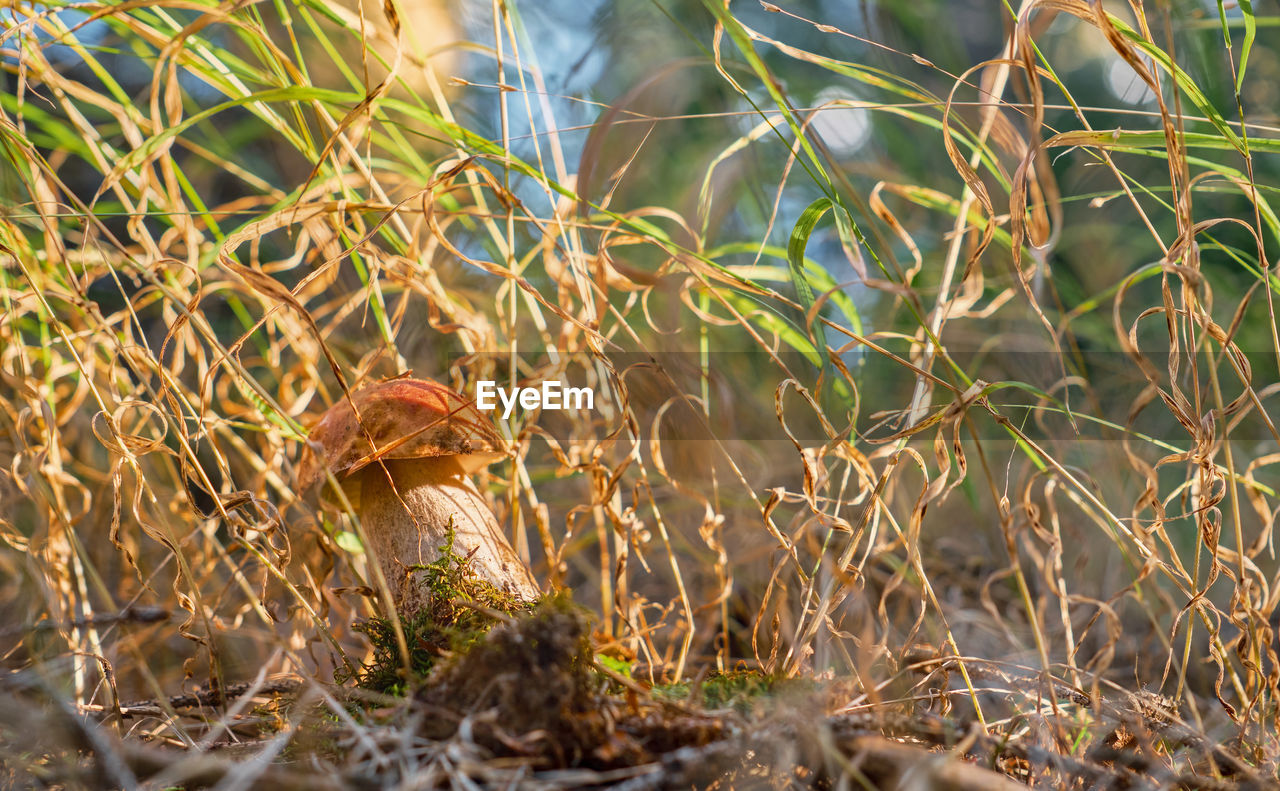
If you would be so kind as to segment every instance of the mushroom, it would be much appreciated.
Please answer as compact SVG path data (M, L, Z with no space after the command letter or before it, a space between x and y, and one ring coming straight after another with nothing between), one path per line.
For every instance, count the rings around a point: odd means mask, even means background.
M470 475L504 456L505 441L462 395L433 381L401 378L366 386L327 410L311 431L298 472L298 483L303 492L325 478L325 466L340 480L357 513L368 543L401 613L409 616L427 606L429 595L419 573L410 569L438 560L451 528L454 532L454 553L469 558L469 570L509 595L527 601L536 598L540 591L530 572L512 548Z

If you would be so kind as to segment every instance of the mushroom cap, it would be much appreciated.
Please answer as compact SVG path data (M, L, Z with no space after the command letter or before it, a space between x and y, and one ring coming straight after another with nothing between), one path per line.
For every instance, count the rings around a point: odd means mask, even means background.
M310 439L304 448L298 474L298 487L305 491L324 478L325 465L338 477L350 476L377 460L453 457L468 474L504 457L506 442L464 396L435 381L399 378L366 386L330 407L311 430ZM316 456L322 448L323 458Z

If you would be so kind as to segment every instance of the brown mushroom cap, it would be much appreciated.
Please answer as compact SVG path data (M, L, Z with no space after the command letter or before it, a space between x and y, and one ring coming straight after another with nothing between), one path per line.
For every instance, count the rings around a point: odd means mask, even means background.
M350 476L376 460L409 459L454 456L468 474L504 457L506 442L464 396L441 384L427 380L400 378L366 386L330 407L310 432L310 441L304 449L298 475L298 487L304 491L324 478L324 464L337 476ZM323 459L317 458L316 444L323 448ZM358 422L352 401L361 416Z

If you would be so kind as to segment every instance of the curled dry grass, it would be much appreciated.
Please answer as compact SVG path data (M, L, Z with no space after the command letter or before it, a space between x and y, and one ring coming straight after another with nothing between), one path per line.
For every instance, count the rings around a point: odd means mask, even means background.
M798 47L709 1L715 29L710 65L759 115L702 164L688 211L649 205L631 184L657 153L643 141L669 119L634 111L625 98L603 110L580 147L560 129L515 10L497 4L483 72L493 84L449 84L360 15L309 5L81 5L6 3L1 138L11 166L0 224L0 498L0 599L5 600L2 761L10 783L375 785L417 773L420 785L704 782L765 767L777 783L853 780L908 765L878 734L971 755L1019 780L1090 784L1241 786L1274 780L1278 750L1274 448L1269 372L1278 356L1267 251L1278 225L1255 169L1274 172L1274 128L1249 124L1242 91L1225 115L1172 60L1164 21L1076 2L1027 2L1010 15L1004 52L959 74L884 46L899 75ZM507 425L519 452L484 481L515 545L542 579L598 611L594 649L615 662L594 692L690 730L622 770L502 763L464 727L447 740L417 738L420 710L394 699L354 704L330 679L359 665L366 649L352 625L379 607L347 515L319 506L292 484L305 426L354 386L409 370L454 382L567 378L603 394L595 412L518 416ZM831 153L772 72L787 59L829 72L870 97L833 105L865 107L945 154L958 178L884 165L854 169ZM651 700L646 687L746 665L777 677L835 676L831 690L758 719ZM1052 18L1125 61L1158 98L1152 112L1116 117L1077 101L1054 60ZM1099 267L1084 291L1051 267L1087 203L1118 212L1149 264ZM730 216L757 150L770 169L765 236L737 239ZM848 264L869 290L858 304L806 247L831 222ZM1053 361L1047 380L984 368L983 344L1018 344ZM1080 360L1099 344L1118 351L1139 387L1122 400ZM481 100L498 109L493 140L471 129L458 109ZM909 386L899 394L851 361L855 350ZM857 36L766 4L840 42ZM1154 413L1173 418L1173 433L1147 433L1141 421ZM1246 53L1237 45L1228 62L1247 87ZM1082 425L1108 441L1078 440ZM755 352L726 363L722 349Z

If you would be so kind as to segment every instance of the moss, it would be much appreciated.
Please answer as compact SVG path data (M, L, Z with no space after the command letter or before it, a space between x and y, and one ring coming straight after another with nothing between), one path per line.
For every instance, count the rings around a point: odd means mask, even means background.
M709 710L732 709L741 714L750 714L764 703L770 703L779 696L810 693L816 689L816 682L803 679L789 679L753 670L737 670L711 674L694 686L686 681L655 687L652 692L656 698L694 702Z
M534 605L511 596L471 572L469 558L454 552L454 531L450 529L437 561L413 569L425 572L417 578L429 593L430 606L407 618L400 618L409 652L409 678L405 676L405 667L392 622L382 617L371 618L355 625L355 630L367 636L373 656L355 674L339 674L335 680L342 684L354 678L358 687L385 694L404 695L426 678L442 657L469 650L496 624L507 616L530 612Z

